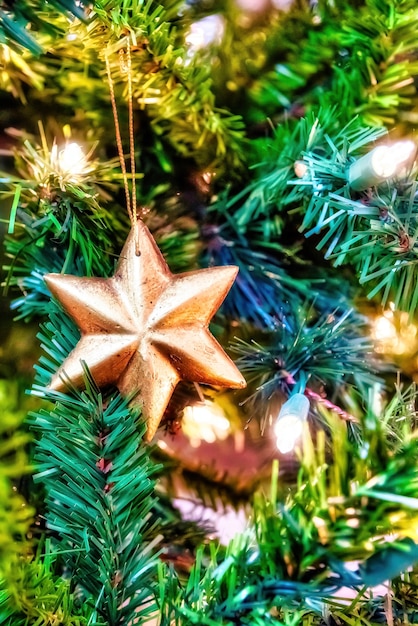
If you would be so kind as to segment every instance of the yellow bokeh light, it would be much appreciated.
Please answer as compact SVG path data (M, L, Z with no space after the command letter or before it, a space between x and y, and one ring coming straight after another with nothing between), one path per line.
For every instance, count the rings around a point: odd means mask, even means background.
M190 442L193 447L198 447L202 441L209 443L213 443L217 440L225 440L231 433L231 423L226 417L222 409L213 402L208 400L185 407L183 413L182 428L185 435L189 438Z
M376 351L382 354L397 356L411 356L417 351L418 347L417 327L406 312L396 311L391 308L374 320L372 331L372 336L375 342Z

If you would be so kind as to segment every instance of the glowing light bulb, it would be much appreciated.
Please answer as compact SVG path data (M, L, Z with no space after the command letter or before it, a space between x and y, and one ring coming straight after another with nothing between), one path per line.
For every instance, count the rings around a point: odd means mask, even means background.
M303 432L303 427L308 415L310 406L308 398L303 394L297 393L292 396L282 406L278 418L274 427L274 431L276 438L276 444L279 451L284 454L292 451Z
M86 157L80 145L74 142L68 144L59 152L58 159L59 166L61 171L66 174L70 174L76 176L83 174L86 169Z
M353 189L360 191L372 186L376 186L401 173L406 164L412 157L416 150L416 144L411 140L402 140L390 145L382 145L375 148L370 152L353 163L350 167L348 177L348 182Z

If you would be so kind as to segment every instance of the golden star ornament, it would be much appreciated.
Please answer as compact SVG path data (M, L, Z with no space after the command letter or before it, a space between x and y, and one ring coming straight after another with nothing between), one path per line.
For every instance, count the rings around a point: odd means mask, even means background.
M50 388L61 392L66 389L66 379L79 388L83 386L83 362L85 362L99 386L115 384L122 394L133 396L132 403L141 407L147 426L146 441L152 440L178 381L184 380L225 387L242 388L246 385L244 378L208 329L209 322L223 301L235 279L238 269L233 266L215 267L175 275L171 273L151 234L143 222L139 221L131 231L121 253L115 273L111 278L81 277L62 274L46 274L45 280L50 291L81 330L81 339L51 380Z

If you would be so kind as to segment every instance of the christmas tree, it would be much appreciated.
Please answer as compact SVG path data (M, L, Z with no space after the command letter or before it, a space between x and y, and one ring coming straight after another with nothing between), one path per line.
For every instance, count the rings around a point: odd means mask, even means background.
M0 623L11 626L264 625L357 625L418 623L418 466L415 374L417 368L418 238L417 148L418 8L413 0L293 0L187 0L99 0L92 2L16 0L0 7L4 266L0 446Z

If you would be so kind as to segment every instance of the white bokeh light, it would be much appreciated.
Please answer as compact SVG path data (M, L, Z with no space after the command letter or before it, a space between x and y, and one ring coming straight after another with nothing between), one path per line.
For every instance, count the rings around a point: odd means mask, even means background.
M199 50L206 48L211 45L218 45L221 43L225 30L225 22L223 16L218 14L214 14L201 19L191 24L189 31L186 36L185 39L189 51L189 55L192 55Z

